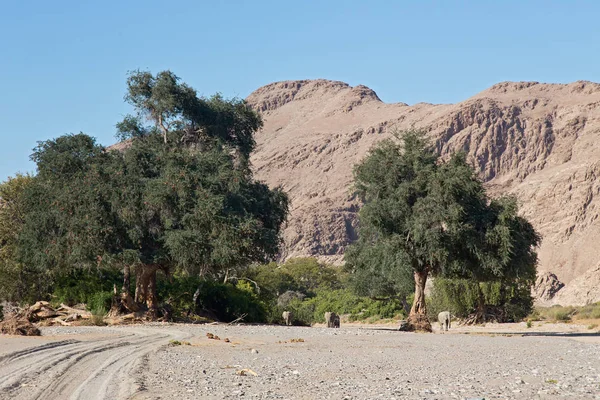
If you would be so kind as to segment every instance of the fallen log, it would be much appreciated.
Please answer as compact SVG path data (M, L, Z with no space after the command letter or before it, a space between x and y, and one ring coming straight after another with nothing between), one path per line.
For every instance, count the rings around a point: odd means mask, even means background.
M52 322L54 322L58 323L63 326L71 326L71 324L62 320L59 318L56 318L52 319Z

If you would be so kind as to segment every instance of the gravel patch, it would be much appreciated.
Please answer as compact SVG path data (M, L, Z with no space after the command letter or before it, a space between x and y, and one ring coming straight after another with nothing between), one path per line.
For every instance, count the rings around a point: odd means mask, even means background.
M250 398L255 399L551 399L557 398L600 399L600 344L586 343L558 337L536 336L527 337L502 335L428 334L403 333L383 328L348 328L334 329L266 326L176 325L177 329L188 333L190 345L167 346L147 356L148 367L143 370L141 379L147 398L210 399ZM206 333L216 335L222 340L208 339Z

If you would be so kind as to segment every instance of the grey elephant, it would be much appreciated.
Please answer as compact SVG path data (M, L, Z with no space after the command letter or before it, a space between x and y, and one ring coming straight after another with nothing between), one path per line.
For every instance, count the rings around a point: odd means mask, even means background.
M448 331L451 326L451 316L449 311L443 311L438 314L438 322L440 323L440 327L442 331Z
M288 311L284 311L282 314L282 317L284 321L287 326L291 326L292 324L292 313Z
M328 328L339 328L340 324L340 320L338 315L336 313L332 312L326 312L325 314L325 318L326 324Z

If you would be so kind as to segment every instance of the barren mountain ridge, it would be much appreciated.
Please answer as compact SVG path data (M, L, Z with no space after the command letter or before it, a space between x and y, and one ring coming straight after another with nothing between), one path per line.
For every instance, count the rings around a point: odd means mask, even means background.
M403 103L387 104L382 102L374 91L362 85L354 87L342 82L325 80L302 80L272 83L256 90L247 99L250 105L263 115L265 126L256 138L258 146L252 160L256 176L271 185L281 185L292 198L291 212L284 235L285 243L282 257L313 256L341 264L345 247L356 238L357 214L360 205L352 194L352 166L363 158L374 143L391 136L392 131L413 127L427 129L442 156L460 150L465 151L493 196L511 193L519 198L523 215L529 218L543 236L539 264L540 286L550 281L543 277L552 272L559 281L558 290L541 289L539 301L545 304L584 304L600 300L600 228L599 215L600 166L600 84L583 81L566 84L545 84L534 82L502 82L460 103L439 105L420 103L410 106Z

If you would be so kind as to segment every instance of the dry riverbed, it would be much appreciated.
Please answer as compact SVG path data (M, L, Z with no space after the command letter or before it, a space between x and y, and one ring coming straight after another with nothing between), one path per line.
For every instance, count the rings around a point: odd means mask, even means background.
M596 332L580 325L536 323L528 329L524 324L506 324L472 328L453 327L450 333L419 334L396 332L391 325L346 325L339 329L293 327L161 324L114 327L43 327L41 337L33 338L0 336L0 399L244 399L595 399L600 399L600 338ZM207 334L217 335L219 339L208 339Z

